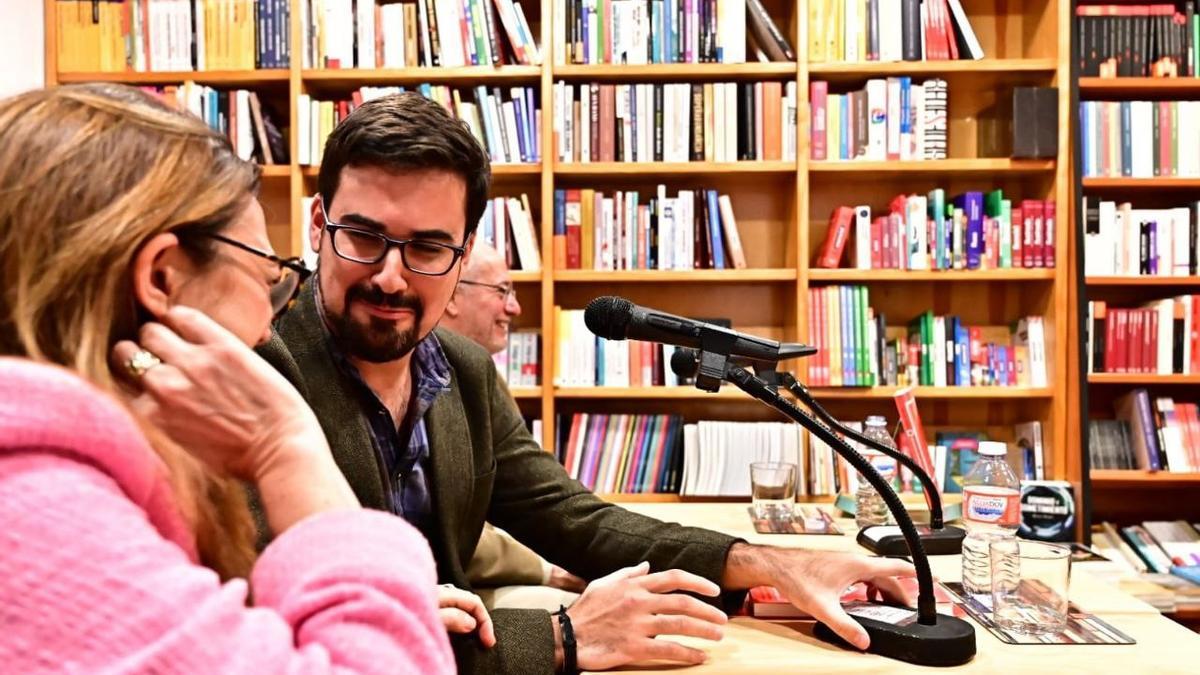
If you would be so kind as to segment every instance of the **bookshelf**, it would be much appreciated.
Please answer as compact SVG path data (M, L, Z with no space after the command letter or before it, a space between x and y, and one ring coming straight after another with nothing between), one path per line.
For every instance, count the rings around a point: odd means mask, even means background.
M763 4L795 48L796 61L776 62L621 65L557 63L551 19L565 4L554 0L521 0L542 51L542 65L467 66L447 68L331 69L303 68L301 0L292 0L290 31L293 56L287 69L156 73L79 73L58 71L54 0L45 0L47 83L114 80L138 85L175 84L188 79L219 88L248 88L266 92L281 106L282 126L298 129L297 97L344 98L359 87L428 84L457 86L535 87L543 114L541 163L492 165L498 194L529 193L540 241L542 272L513 272L523 312L519 329L541 329L542 386L513 389L523 414L543 420L543 445L554 447L556 416L577 413L679 413L687 420L775 421L774 414L731 387L714 396L691 388L555 388L549 370L556 361L554 308L581 309L595 296L613 294L682 315L728 317L737 329L777 339L807 341L809 289L850 283L869 287L872 305L901 325L930 307L938 314L956 314L972 325L1004 326L1027 314L1045 317L1049 382L1067 382L1070 278L1063 254L1057 268L950 271L815 269L812 265L836 205L868 203L881 210L898 193L944 188L948 196L968 190L1003 189L1014 198L1055 199L1065 222L1069 195L1069 45L1071 4L1065 0L963 0L986 57L981 60L837 63L809 61L809 1L765 0ZM555 160L551 119L555 83L705 83L758 81L795 83L797 96L797 159L784 161L563 163ZM676 271L554 270L552 240L555 189L631 190L662 182L671 190L713 187L732 197L749 269ZM949 84L947 159L903 162L815 161L809 160L809 84L826 80L832 92L863 86L867 79L902 75L945 78ZM1048 477L1080 482L1079 450L1072 448L1066 388L1052 387L918 387L916 393L926 430L977 429L1012 444L1015 423L1042 421ZM1059 86L1059 153L1052 160L1016 160L981 156L976 143L980 114L1021 84ZM265 167L262 193L272 242L279 252L293 256L303 250L301 199L315 192L318 167L299 165L297 134L289 134L291 164ZM882 413L895 420L894 387L814 389L834 414L848 420ZM675 501L676 495L608 495L615 500ZM1065 253L1070 229L1061 225L1056 232L1056 250ZM804 377L804 362L785 363Z
M1072 333L1077 342L1078 383L1071 398L1073 436L1087 478L1082 507L1089 526L1091 522L1110 521L1122 526L1146 521L1200 518L1200 506L1193 497L1200 484L1200 474L1190 472L1104 469L1091 468L1088 427L1090 420L1114 418L1114 402L1134 389L1146 389L1152 402L1156 396L1172 397L1180 402L1193 402L1194 387L1200 383L1200 375L1107 372L1089 373L1087 365L1089 302L1103 301L1111 308L1137 307L1150 302L1192 293L1200 284L1200 276L1129 276L1085 274L1085 198L1093 209L1096 201L1130 202L1135 209L1162 209L1185 206L1200 197L1200 177L1171 175L1144 177L1085 176L1083 131L1078 124L1073 128L1073 145L1080 150L1074 157L1076 183L1080 186L1073 205L1077 215L1073 223L1072 244L1075 255L1070 256L1076 281L1072 294L1077 299L1078 323ZM1164 102L1200 99L1200 78L1179 73L1178 77L1119 76L1115 77L1084 76L1083 61L1076 59L1071 77L1076 84L1076 100L1072 102L1073 114L1078 120L1080 106L1089 101L1139 101ZM1075 0L1075 7L1108 3L1097 0ZM1176 616L1194 624L1196 615ZM1140 6L1150 2L1129 2Z

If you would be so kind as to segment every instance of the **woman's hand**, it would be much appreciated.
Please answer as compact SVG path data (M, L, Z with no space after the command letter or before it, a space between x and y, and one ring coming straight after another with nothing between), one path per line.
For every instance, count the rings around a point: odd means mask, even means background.
M216 471L248 480L258 480L280 463L289 463L298 449L308 452L328 454L328 447L315 416L295 388L240 340L199 310L177 305L164 314L161 323L147 323L140 329L137 342L120 341L112 351L114 366L142 391L131 402L135 410ZM146 350L162 361L138 375L130 373L127 364L139 350Z
M443 584L438 587L439 612L444 626L448 632L464 634L478 630L478 634L483 646L489 648L495 645L496 641L492 620L482 600L476 595L448 584Z
M118 371L126 373L142 391L131 400L131 406L172 440L220 474L230 475L256 484L271 530L277 535L308 516L333 509L357 508L361 505L335 463L321 427L311 409L292 385L241 341L209 317L195 309L179 306L171 308L159 323L148 323L140 330L137 343L123 340L113 347L112 357ZM129 360L144 350L162 361L133 371Z

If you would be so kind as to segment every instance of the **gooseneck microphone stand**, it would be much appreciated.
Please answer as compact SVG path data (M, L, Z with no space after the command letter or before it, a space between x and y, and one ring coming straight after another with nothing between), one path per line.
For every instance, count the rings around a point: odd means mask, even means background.
M909 456L893 448L886 446L839 422L822 406L815 400L810 391L789 372L781 372L779 378L789 391L822 421L852 439L892 458L907 468L916 476L930 500L930 523L928 528L919 527L920 540L928 555L952 555L960 553L965 532L962 528L945 525L941 498L934 482L925 470ZM869 533L874 527L868 527L859 532L858 543L880 555L903 555L907 548L902 537L886 536L877 539Z
M915 525L893 489L864 457L819 421L784 398L772 387L740 366L729 364L729 355L701 349L698 361L705 366L705 389L712 392L713 379L729 381L751 396L791 419L828 444L864 477L879 493L896 520L916 570L918 585L918 605L914 616L910 609L872 603L850 610L852 616L868 633L871 638L869 652L916 664L934 666L953 666L968 662L977 653L973 626L961 619L937 613L932 574L926 553ZM816 634L827 641L845 644L828 626L818 623Z

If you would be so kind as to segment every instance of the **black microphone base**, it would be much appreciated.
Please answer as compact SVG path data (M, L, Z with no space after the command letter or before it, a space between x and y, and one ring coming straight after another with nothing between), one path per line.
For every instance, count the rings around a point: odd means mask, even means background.
M861 529L856 539L857 543L879 556L904 557L909 555L908 547L897 526L872 526ZM923 547L928 555L960 555L965 532L962 528L946 525L942 529L934 530L920 524L917 528Z
M856 616L853 607L846 605L853 619L862 625L870 636L870 645L866 652L914 664L937 667L947 667L961 665L971 660L976 653L975 633L972 625L961 619L937 613L935 625L922 625L915 620L916 611L908 608L895 608L895 610L906 609L909 618L895 623L885 620ZM844 646L851 647L823 623L817 622L815 629L816 636L825 641ZM887 611L891 606L874 603L853 603L859 607L878 608Z

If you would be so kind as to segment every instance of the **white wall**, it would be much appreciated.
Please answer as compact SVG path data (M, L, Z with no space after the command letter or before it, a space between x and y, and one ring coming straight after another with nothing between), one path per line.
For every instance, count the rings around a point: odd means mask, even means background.
M43 0L0 0L0 98L33 88L44 86L44 57Z

